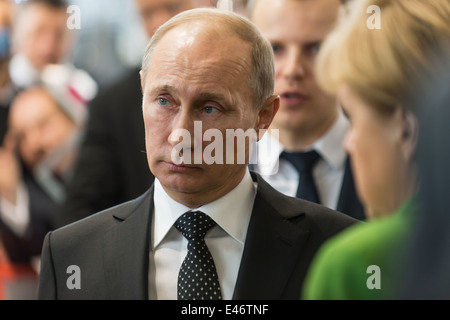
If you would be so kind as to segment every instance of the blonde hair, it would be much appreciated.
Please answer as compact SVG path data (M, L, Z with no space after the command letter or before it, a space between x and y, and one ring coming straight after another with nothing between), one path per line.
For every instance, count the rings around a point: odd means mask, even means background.
M419 86L425 83L441 68L438 64L444 60L438 58L442 52L448 52L450 33L450 1L432 0L354 0L348 4L348 16L343 18L335 30L331 32L323 44L316 61L317 82L327 93L336 94L340 85L345 84L370 105L376 108L381 112L392 112L399 106L406 107L408 99L420 90ZM381 29L370 29L367 25L367 19L371 16L366 12L370 5L379 6L381 14Z
M253 93L253 102L256 108L261 108L266 99L273 95L274 87L274 70L273 51L270 43L261 34L254 24L247 19L235 13L211 8L198 8L182 12L174 17L158 28L148 44L142 62L142 70L144 82L145 83L146 74L151 62L152 55L157 45L167 32L179 26L193 22L202 22L204 26L213 26L212 30L204 30L208 31L220 32L216 36L229 32L231 32L251 46L251 70L249 76L249 85L252 89Z

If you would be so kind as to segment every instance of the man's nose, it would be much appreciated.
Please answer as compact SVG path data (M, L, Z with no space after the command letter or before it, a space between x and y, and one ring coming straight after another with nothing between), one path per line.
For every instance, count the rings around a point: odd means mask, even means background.
M40 149L42 144L41 137L41 131L36 128L30 128L30 129L23 133L22 144L26 146L29 149Z
M42 142L38 133L37 130L30 130L24 134L22 139L20 143L22 152L26 153L26 158L28 158L28 161L33 163L33 165L37 163L44 154L44 149L42 145Z
M287 52L284 63L281 69L282 75L286 78L292 81L297 81L303 78L305 74L304 61L301 51L298 49L292 49Z
M201 128L201 122L196 120L193 114L188 110L183 110L185 108L181 108L182 110L177 114L175 116L172 123L171 133L169 137L169 142L174 145L180 143L183 139L183 147L192 148L196 145L198 141L195 141L194 136L202 135Z
M175 163L180 163L182 162L186 164L201 163L201 152L203 143L202 141L203 133L202 122L195 119L195 117L189 110L181 112L175 116L171 133L169 136L169 142L173 149L172 152L172 161Z

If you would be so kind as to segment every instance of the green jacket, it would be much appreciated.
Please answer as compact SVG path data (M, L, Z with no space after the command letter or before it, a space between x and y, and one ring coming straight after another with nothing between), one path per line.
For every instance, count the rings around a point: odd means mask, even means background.
M314 259L307 275L303 289L303 300L382 300L395 299L402 272L403 256L406 250L405 245L414 215L415 201L409 201L391 216L376 219L352 226L326 242L320 249Z

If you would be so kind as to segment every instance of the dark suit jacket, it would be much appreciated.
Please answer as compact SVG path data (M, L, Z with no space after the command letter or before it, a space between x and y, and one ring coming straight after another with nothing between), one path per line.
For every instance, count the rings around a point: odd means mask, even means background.
M145 150L145 134L142 110L142 94L140 84L139 69L135 69L121 81L99 94L90 105L90 112L86 132L72 180L69 184L67 189L67 199L55 223L55 228L62 226L123 202L136 198L147 190L155 179L149 170Z
M354 182L351 166L351 162L350 157L347 157L342 185L337 207L337 210L359 220L365 220L366 218L363 206L362 205L357 194Z
M0 237L11 262L16 263L31 263L31 258L40 255L45 235L52 229L52 222L54 217L58 210L58 204L54 202L34 178L30 172L22 166L23 181L27 189L29 200L29 208L30 220L24 234L20 236L13 232L8 225L0 220Z
M76 223L49 233L44 241L38 299L148 299L148 279L150 234L153 209L153 186L144 195L134 200L99 213ZM349 226L358 221L340 213L319 205L299 199L285 196L274 189L257 174L252 173L252 178L258 182L257 194L250 221L244 250L233 299L299 299L304 278L313 256L324 241ZM68 289L66 282L71 274L66 271L71 264L80 267L81 289Z
M0 105L0 146L4 145L3 144L4 137L7 132L8 126L9 109L9 105Z
M351 167L351 162L349 157L347 157L345 165L345 169L339 197L337 206L336 210L346 214L356 219L360 220L364 220L366 219L363 206L362 205L357 194L353 178ZM249 164L250 170L253 170L254 166L255 165Z

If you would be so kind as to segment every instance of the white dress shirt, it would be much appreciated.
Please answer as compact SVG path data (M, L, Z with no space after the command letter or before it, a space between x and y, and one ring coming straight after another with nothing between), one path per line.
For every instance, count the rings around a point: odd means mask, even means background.
M9 73L11 80L16 87L23 89L28 88L38 83L40 75L40 72L36 70L28 59L24 54L15 54L11 59L9 65Z
M30 220L29 201L29 197L28 192L24 184L21 181L18 185L16 193L16 204L12 203L5 198L0 195L0 219L15 233L19 236L23 236L26 230L29 225Z
M256 193L256 185L247 171L240 184L227 194L217 200L195 209L189 208L175 201L167 195L158 179L155 179L154 188L154 211L151 235L149 273L149 299L154 300L177 300L177 278L182 263L187 253L187 240L173 225L178 218L187 211L201 211L208 215L217 223L205 237L205 241L215 262L221 288L223 300L231 300L236 283L248 227Z
M345 163L347 155L343 147L343 139L349 127L349 122L341 110L335 122L325 134L318 140L314 144L312 148L320 154L321 158L313 169L313 175L321 203L329 208L336 209L338 204L340 192L345 170ZM289 161L279 158L280 154L285 150L277 138L267 132L260 141L254 145L250 162L254 171L260 173L263 178L277 190L287 195L295 197L298 186L299 178L299 173Z

